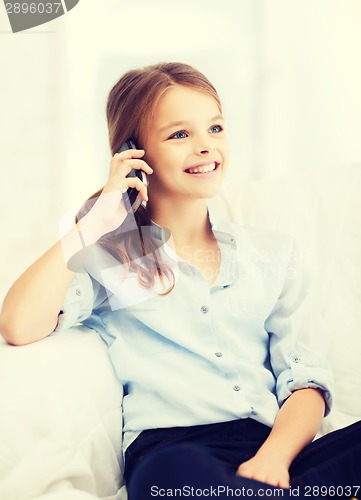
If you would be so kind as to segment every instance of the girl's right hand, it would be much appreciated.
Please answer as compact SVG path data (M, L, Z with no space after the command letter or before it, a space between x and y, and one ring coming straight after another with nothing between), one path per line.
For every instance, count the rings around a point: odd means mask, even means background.
M148 175L152 174L153 170L145 161L141 159L145 154L144 150L136 149L130 149L120 153L116 153L111 160L108 178L106 183L99 197L94 205L85 217L93 222L99 230L100 234L99 237L118 228L127 216L127 212L123 202L122 195L130 188L136 188L144 201L148 201L147 189L146 185L137 177L126 177L132 169L141 169Z

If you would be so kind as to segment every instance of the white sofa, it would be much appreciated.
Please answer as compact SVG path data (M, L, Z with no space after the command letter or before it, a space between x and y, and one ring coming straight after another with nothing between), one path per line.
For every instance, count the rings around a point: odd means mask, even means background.
M127 499L122 477L121 444L121 407L122 389L115 377L105 346L94 331L81 326L26 346L13 347L0 340L0 500L21 500L31 498L54 500ZM292 177L231 184L226 189L228 202L223 195L209 202L213 207L242 224L285 231L297 237L309 256L314 283L321 300L322 313L328 325L331 346L328 356L334 370L336 384L336 398L333 412L325 419L319 435L349 424L361 418L361 336L359 332L361 321L361 165L350 165Z

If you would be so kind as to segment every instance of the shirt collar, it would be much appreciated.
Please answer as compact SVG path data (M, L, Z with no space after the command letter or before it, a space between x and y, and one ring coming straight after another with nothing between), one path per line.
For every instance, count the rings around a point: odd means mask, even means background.
M233 225L217 208L212 205L207 205L208 217L213 231L218 241L231 244L231 246L236 246L236 242ZM161 226L152 220L151 219L150 232L151 236L162 244L167 243L171 236L170 230Z
M222 255L220 271L214 286L220 286L224 288L229 286L235 281L237 274L237 270L235 254L237 250L237 244L234 225L215 209L218 207L207 206L209 220L214 234L217 240ZM159 246L162 246L165 252L172 261L180 263L171 237L172 232L151 220L150 233L155 240L159 242Z

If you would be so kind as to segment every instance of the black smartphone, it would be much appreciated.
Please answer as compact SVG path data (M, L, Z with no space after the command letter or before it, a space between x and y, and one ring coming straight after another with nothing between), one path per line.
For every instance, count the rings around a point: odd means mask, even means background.
M139 208L142 202L142 199L139 192L136 188L129 188L125 194L124 192L123 199L125 206L128 211L131 209L134 214L138 208ZM126 177L138 177L147 187L147 177L144 171L140 169L132 169ZM138 149L134 141L129 139L122 145L118 152L119 153L129 149Z

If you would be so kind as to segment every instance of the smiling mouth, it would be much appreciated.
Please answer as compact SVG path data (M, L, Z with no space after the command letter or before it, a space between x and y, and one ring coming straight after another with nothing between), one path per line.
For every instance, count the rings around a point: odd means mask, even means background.
M214 162L207 165L200 166L196 167L192 167L185 170L186 173L194 175L204 174L215 171L219 166L220 165L218 162Z

